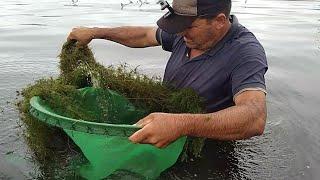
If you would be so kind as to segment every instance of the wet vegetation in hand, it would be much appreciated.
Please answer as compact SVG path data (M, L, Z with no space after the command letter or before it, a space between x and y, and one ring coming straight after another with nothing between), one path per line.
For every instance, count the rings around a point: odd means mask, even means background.
M152 77L139 73L137 68L133 68L126 64L122 64L118 66L111 66L105 67L95 61L93 54L88 47L77 47L73 41L69 41L64 44L60 55L60 75L56 78L41 79L30 85L22 91L23 100L18 105L26 129L25 133L30 146L33 150L40 161L51 159L54 148L50 145L53 139L60 137L66 138L59 129L53 127L49 127L34 118L29 114L30 100L33 96L39 96L54 109L60 114L73 118L91 121L95 121L95 117L85 109L79 93L77 89L90 86L113 90L127 98L131 103L137 107L145 110L149 113L156 112L179 113L203 113L202 99L191 89L175 89L163 83L159 77ZM193 138L187 142L182 158L187 154L195 156L199 156L203 143L203 139L199 138ZM74 151L75 147L70 148L69 143L69 150Z

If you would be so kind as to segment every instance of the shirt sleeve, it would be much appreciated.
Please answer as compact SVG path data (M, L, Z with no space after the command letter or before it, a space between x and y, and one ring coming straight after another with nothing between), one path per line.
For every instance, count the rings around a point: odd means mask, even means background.
M238 62L236 66L231 73L231 77L232 89L233 97L235 97L242 92L246 90L260 90L266 93L266 89L265 78L264 76L268 68L266 57L264 50L261 45L257 44L249 45L243 47L236 61Z
M174 45L175 40L177 36L176 34L170 34L166 32L159 28L158 28L156 32L156 38L159 44L162 46L163 50L167 51L172 52Z

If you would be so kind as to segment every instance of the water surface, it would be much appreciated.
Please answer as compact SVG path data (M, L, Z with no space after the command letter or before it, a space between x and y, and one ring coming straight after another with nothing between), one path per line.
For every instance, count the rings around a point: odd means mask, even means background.
M194 179L198 178L205 179L320 179L320 113L319 109L320 99L319 93L320 85L319 76L320 60L320 1L260 0L249 0L247 1L234 1L233 13L236 14L241 24L252 30L264 46L268 56L269 70L266 76L268 91L267 99L268 103L268 117L266 129L264 135L247 140L236 142L231 151L225 150L226 146L206 150L218 151L212 153L212 160L216 165L204 162L200 165L181 168L179 172L171 174L171 179ZM93 0L82 0L75 5L71 1L59 0L6 0L0 2L0 122L0 179L31 179L38 170L38 164L34 162L30 150L22 136L21 123L15 105L17 92L30 83L43 77L54 76L58 75L58 54L62 45L71 29L77 26L110 26L133 25L155 25L156 20L163 14L153 0L149 0L150 4L141 6L134 4L125 7L121 10L120 2L116 0L103 1ZM140 65L142 71L151 75L163 75L165 65L169 55L160 48L132 49L110 42L99 40L95 40L91 45L99 62L106 65L124 62L134 65Z

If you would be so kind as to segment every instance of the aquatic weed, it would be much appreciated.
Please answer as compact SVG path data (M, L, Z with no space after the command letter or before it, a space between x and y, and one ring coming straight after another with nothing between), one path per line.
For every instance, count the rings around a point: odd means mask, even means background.
M41 140L42 138L49 139L58 132L55 128L49 127L31 117L28 112L30 106L29 102L31 97L35 96L39 96L47 102L52 108L57 109L58 113L64 114L70 117L85 120L95 120L95 117L82 106L81 98L79 96L77 89L89 86L98 87L115 91L127 98L133 104L137 107L145 110L149 113L156 112L179 113L204 113L203 100L191 89L175 89L163 83L160 77L152 77L139 73L137 68L133 68L126 64L122 64L118 66L111 66L105 67L95 61L93 54L87 46L83 47L77 47L74 41L69 41L64 44L59 56L60 60L60 74L58 78L41 79L34 84L29 86L22 91L22 95L24 98L20 104L19 108L25 118L22 118L28 130L27 133L33 137L30 141L36 152L45 154L47 152L38 151L38 146L47 147L50 142ZM204 138L188 138L182 158L187 156L199 156L203 145ZM43 158L48 156L39 156Z

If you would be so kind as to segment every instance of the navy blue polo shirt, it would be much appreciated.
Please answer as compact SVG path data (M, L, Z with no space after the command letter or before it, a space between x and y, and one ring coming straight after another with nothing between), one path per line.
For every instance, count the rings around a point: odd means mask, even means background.
M265 78L264 77L268 67L265 52L262 46L256 38L250 31L240 24L235 16L231 16L231 27L228 32L222 40L212 48L201 55L191 59L188 56L189 49L186 45L182 36L175 34L169 34L158 28L156 35L157 41L161 44L163 49L172 53L167 63L163 81L172 86L178 88L191 88L196 91L199 95L205 99L206 108L207 112L214 112L234 105L234 97L241 92L248 90L260 90L266 92Z

